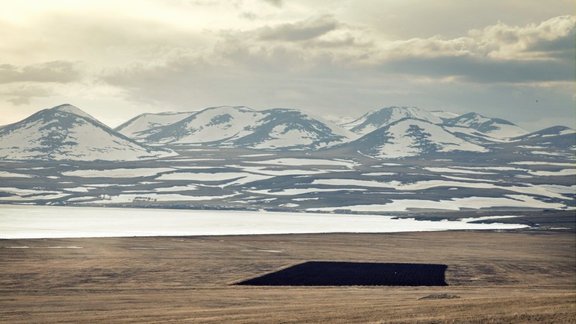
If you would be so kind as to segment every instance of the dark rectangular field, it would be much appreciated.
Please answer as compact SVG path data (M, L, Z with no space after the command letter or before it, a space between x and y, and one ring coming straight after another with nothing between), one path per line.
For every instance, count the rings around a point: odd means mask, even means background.
M255 278L240 282L238 285L273 286L446 286L445 277L446 265L438 264L388 263L333 262L332 262L310 261Z

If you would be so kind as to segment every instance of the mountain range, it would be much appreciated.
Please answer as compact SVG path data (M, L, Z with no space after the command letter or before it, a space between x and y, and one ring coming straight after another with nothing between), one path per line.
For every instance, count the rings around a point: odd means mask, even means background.
M238 209L279 211L357 213L378 213L447 211L504 212L508 215L529 210L570 210L576 208L575 164L576 134L572 128L556 126L529 133L508 121L472 113L460 115L442 111L428 111L413 107L387 107L370 112L347 124L338 125L293 109L277 108L257 111L243 106L212 107L197 111L138 115L113 130L77 107L66 104L40 111L21 121L0 128L0 204L22 204L207 209Z
M576 147L574 129L558 126L530 133L511 122L503 119L486 117L476 113L459 115L442 111L428 111L414 107L387 107L370 112L347 124L337 125L294 109L277 108L260 111L241 106L228 106L212 107L192 112L156 113L145 113L133 118L113 130L76 107L67 104L42 110L19 122L0 128L0 158L11 160L127 160L153 159L176 155L180 151L191 147L236 148L271 151L322 151L363 155L379 159L417 157L433 155L468 154L485 154L498 152L506 148L514 148L521 154L551 150L562 150L569 153Z
M173 113L170 117L183 115L185 117L170 123L166 123L166 114L145 114L138 116L116 128L117 131L142 143L151 144L186 145L200 145L226 147L239 147L257 149L289 149L294 150L315 149L346 141L351 134L345 130L341 128L293 109L273 109L258 111L242 106L223 106L208 108L198 112L190 113ZM145 129L141 129L140 125L151 125Z

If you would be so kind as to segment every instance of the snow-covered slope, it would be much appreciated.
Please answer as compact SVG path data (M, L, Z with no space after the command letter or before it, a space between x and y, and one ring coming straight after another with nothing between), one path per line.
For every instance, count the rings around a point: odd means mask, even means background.
M230 106L212 107L196 112L141 114L113 130L76 107L67 104L41 111L20 122L0 128L0 158L13 159L82 160L133 160L166 156L175 153L146 146L151 145L167 145L179 149L186 149L190 146L201 146L271 150L312 150L337 146L351 152L357 151L376 157L399 157L420 156L433 153L460 152L502 152L506 151L523 152L527 154L564 154L558 150L576 149L574 138L576 134L573 129L559 126L528 134L521 128L506 120L485 117L474 112L455 117L451 113L438 111L430 112L412 107L388 107L368 114L347 125L353 132L324 120L293 109L278 108L259 111L244 106Z
M354 121L343 126L353 132L363 135L380 128L391 124L402 119L409 118L424 120L434 124L438 124L442 123L442 119L438 116L428 111L414 107L394 107L388 107L373 111L366 114Z
M83 161L104 160L113 161L147 159L172 155L176 154L170 151L147 148L120 134L111 129L76 107L69 105L62 105L53 108L40 111L19 122L0 128L0 158L18 160L79 160Z
M332 145L346 141L355 135L335 125L303 113L297 110L279 108L265 111L266 116L259 121L259 125L254 127L251 134L242 137L232 142L231 145L261 149L275 149L279 148L290 149L316 149Z
M563 126L555 126L521 136L513 138L514 144L518 146L534 147L539 146L543 148L549 148L576 149L576 130Z
M145 138L150 135L160 131L160 128L177 122L190 116L196 112L165 112L161 113L145 113L137 116L117 127L114 129L124 135L137 140Z
M452 131L472 135L489 136L496 140L508 139L526 134L525 130L510 122L502 119L486 117L476 113L469 113L461 115L444 111L429 111L414 107L387 107L366 114L354 121L343 125L346 128L356 133L363 135L380 128L391 124L402 119L409 118L427 121L431 123L450 127Z
M224 106L220 107L211 107L193 114L175 123L168 125L159 128L157 132L146 137L146 142L151 143L194 144L211 143L234 139L250 133L250 129L263 117L262 113L251 109L247 107L237 106Z
M296 110L290 109L273 109L258 111L242 106L223 106L207 108L175 123L157 128L155 132L148 135L143 140L151 144L156 144L160 143L181 145L200 144L224 147L242 147L258 149L294 149L317 148L346 141L350 133L328 122L324 122Z
M443 125L454 127L473 129L497 139L511 138L523 135L527 133L527 131L508 121L497 118L489 118L476 113L468 113L445 121Z
M92 116L77 107L74 106L69 104L64 104L51 108L60 112L64 112L76 115L92 121L100 125L104 125L102 123Z
M558 136L568 135L572 135L576 134L576 130L568 127L562 126L555 126L547 128L534 132L521 136L514 138L514 140L523 140L541 138L548 138Z
M421 156L435 153L460 151L461 152L487 152L487 149L482 146L472 143L456 135L449 132L442 127L425 120L419 120L408 118L396 122L372 132L351 143L345 144L363 154L379 158L401 158L415 156Z
M455 118L459 116L458 114L452 112L436 110L437 111L430 111L430 113L442 119L450 119Z

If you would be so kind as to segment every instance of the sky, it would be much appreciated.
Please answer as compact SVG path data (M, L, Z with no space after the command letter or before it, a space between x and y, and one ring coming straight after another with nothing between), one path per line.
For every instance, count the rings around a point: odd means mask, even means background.
M112 127L144 112L193 111L213 106L240 105L256 109L293 108L330 119L358 117L366 112L389 106L415 106L425 109L464 113L474 111L487 116L508 119L531 131L558 124L576 128L575 58L576 10L573 0L491 0L473 1L451 0L63 0L0 0L0 125L16 122L39 110L65 103L73 104Z

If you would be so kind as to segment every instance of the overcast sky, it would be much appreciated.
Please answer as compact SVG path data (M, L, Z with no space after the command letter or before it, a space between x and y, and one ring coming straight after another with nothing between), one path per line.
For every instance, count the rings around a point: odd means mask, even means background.
M189 111L220 105L243 105L258 109L280 107L295 108L324 117L357 116L368 111L391 105L409 106L460 113L475 111L485 115L508 119L530 130L558 124L575 127L575 9L573 0L492 0L472 1L450 0L84 0L0 0L0 125L15 122L41 109L64 103L74 104L110 126L115 126L142 112Z

